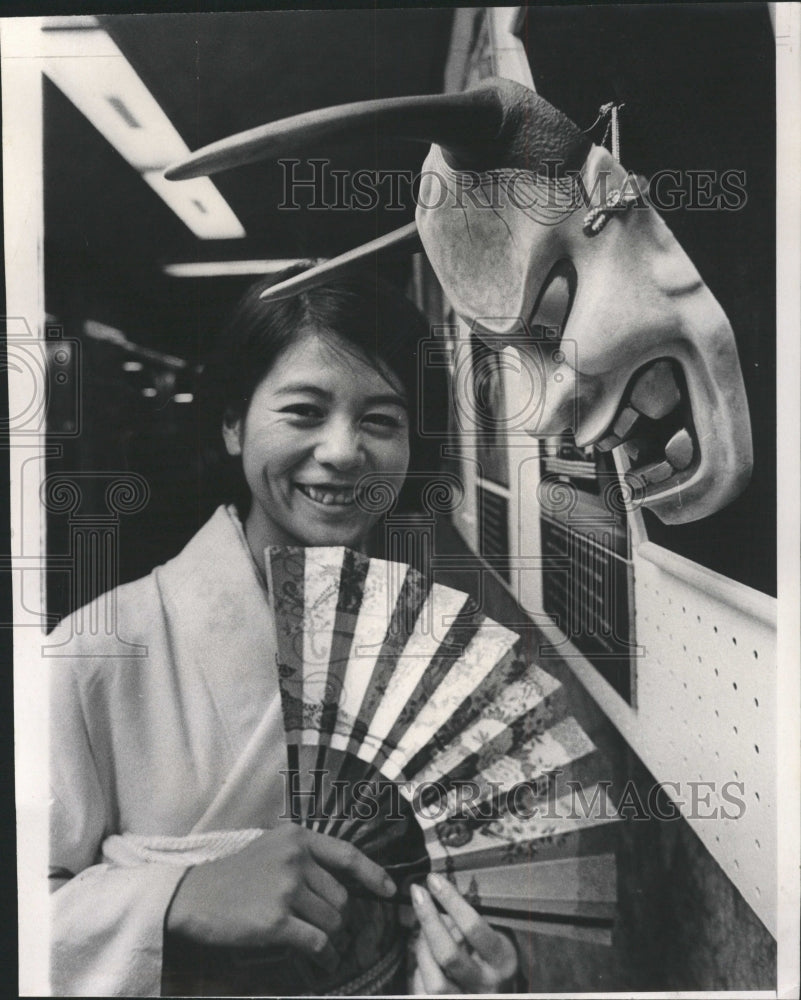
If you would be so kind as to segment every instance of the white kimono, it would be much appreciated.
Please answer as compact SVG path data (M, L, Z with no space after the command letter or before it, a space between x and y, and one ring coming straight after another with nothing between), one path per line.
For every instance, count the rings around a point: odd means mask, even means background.
M80 613L68 617L49 639L50 650L71 638L70 657L52 659L51 746L52 804L51 871L70 880L53 894L52 991L58 995L160 995L165 913L192 855L184 853L191 840L176 841L177 855L170 858L171 840L156 841L164 850L125 857L124 843L228 830L274 827L283 808L282 768L287 766L280 696L274 666L274 628L263 585L235 515L221 507L177 557L139 581L117 588L117 633L122 640L147 646L145 656L119 656L120 642L104 634L75 636Z

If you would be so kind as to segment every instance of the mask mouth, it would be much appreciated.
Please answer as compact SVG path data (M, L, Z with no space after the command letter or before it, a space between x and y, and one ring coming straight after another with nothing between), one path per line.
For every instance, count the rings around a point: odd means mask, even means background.
M594 446L603 453L622 447L630 465L625 477L635 500L652 497L689 479L699 466L701 455L686 383L679 364L671 358L662 358L650 362L635 373L623 394L619 408L606 433Z

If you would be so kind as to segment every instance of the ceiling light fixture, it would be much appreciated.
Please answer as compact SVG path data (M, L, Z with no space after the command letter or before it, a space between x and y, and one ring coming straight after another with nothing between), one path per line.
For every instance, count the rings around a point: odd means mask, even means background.
M220 239L245 237L245 231L238 219L208 177L203 177L176 182L166 180L161 169L143 172L143 179L200 239Z
M167 276L185 278L199 278L217 276L262 275L278 274L294 266L312 267L315 261L306 259L255 259L249 260L198 261L192 262L180 262L164 264L162 270Z
M168 165L188 155L189 149L153 96L115 43L98 22L83 22L79 30L65 26L64 19L44 19L40 36L44 72L76 107L179 217L195 235L202 239L228 239L245 237L245 230L212 181L207 178L175 182L163 181L162 172Z
M176 371L187 369L189 365L187 361L179 357L137 344L129 340L123 332L106 324L90 319L83 322L83 331L85 335L93 340L113 345L131 355L160 367Z

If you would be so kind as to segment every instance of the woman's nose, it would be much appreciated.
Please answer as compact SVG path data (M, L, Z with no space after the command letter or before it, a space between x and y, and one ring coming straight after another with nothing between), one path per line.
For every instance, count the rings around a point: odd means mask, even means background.
M322 429L322 433L314 452L315 458L320 464L329 465L343 470L357 468L364 462L364 454L359 433L353 427L349 421L341 420L331 420Z

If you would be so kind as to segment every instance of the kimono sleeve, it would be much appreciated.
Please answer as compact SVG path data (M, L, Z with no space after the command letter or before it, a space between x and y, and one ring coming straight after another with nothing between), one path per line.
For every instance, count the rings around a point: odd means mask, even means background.
M99 862L102 842L113 830L113 789L103 788L89 737L76 677L68 662L62 662L51 676L51 800L50 877L68 880L51 895L51 988L53 995L104 996L160 996L165 913L186 868L176 865L145 863L129 867L118 867Z

